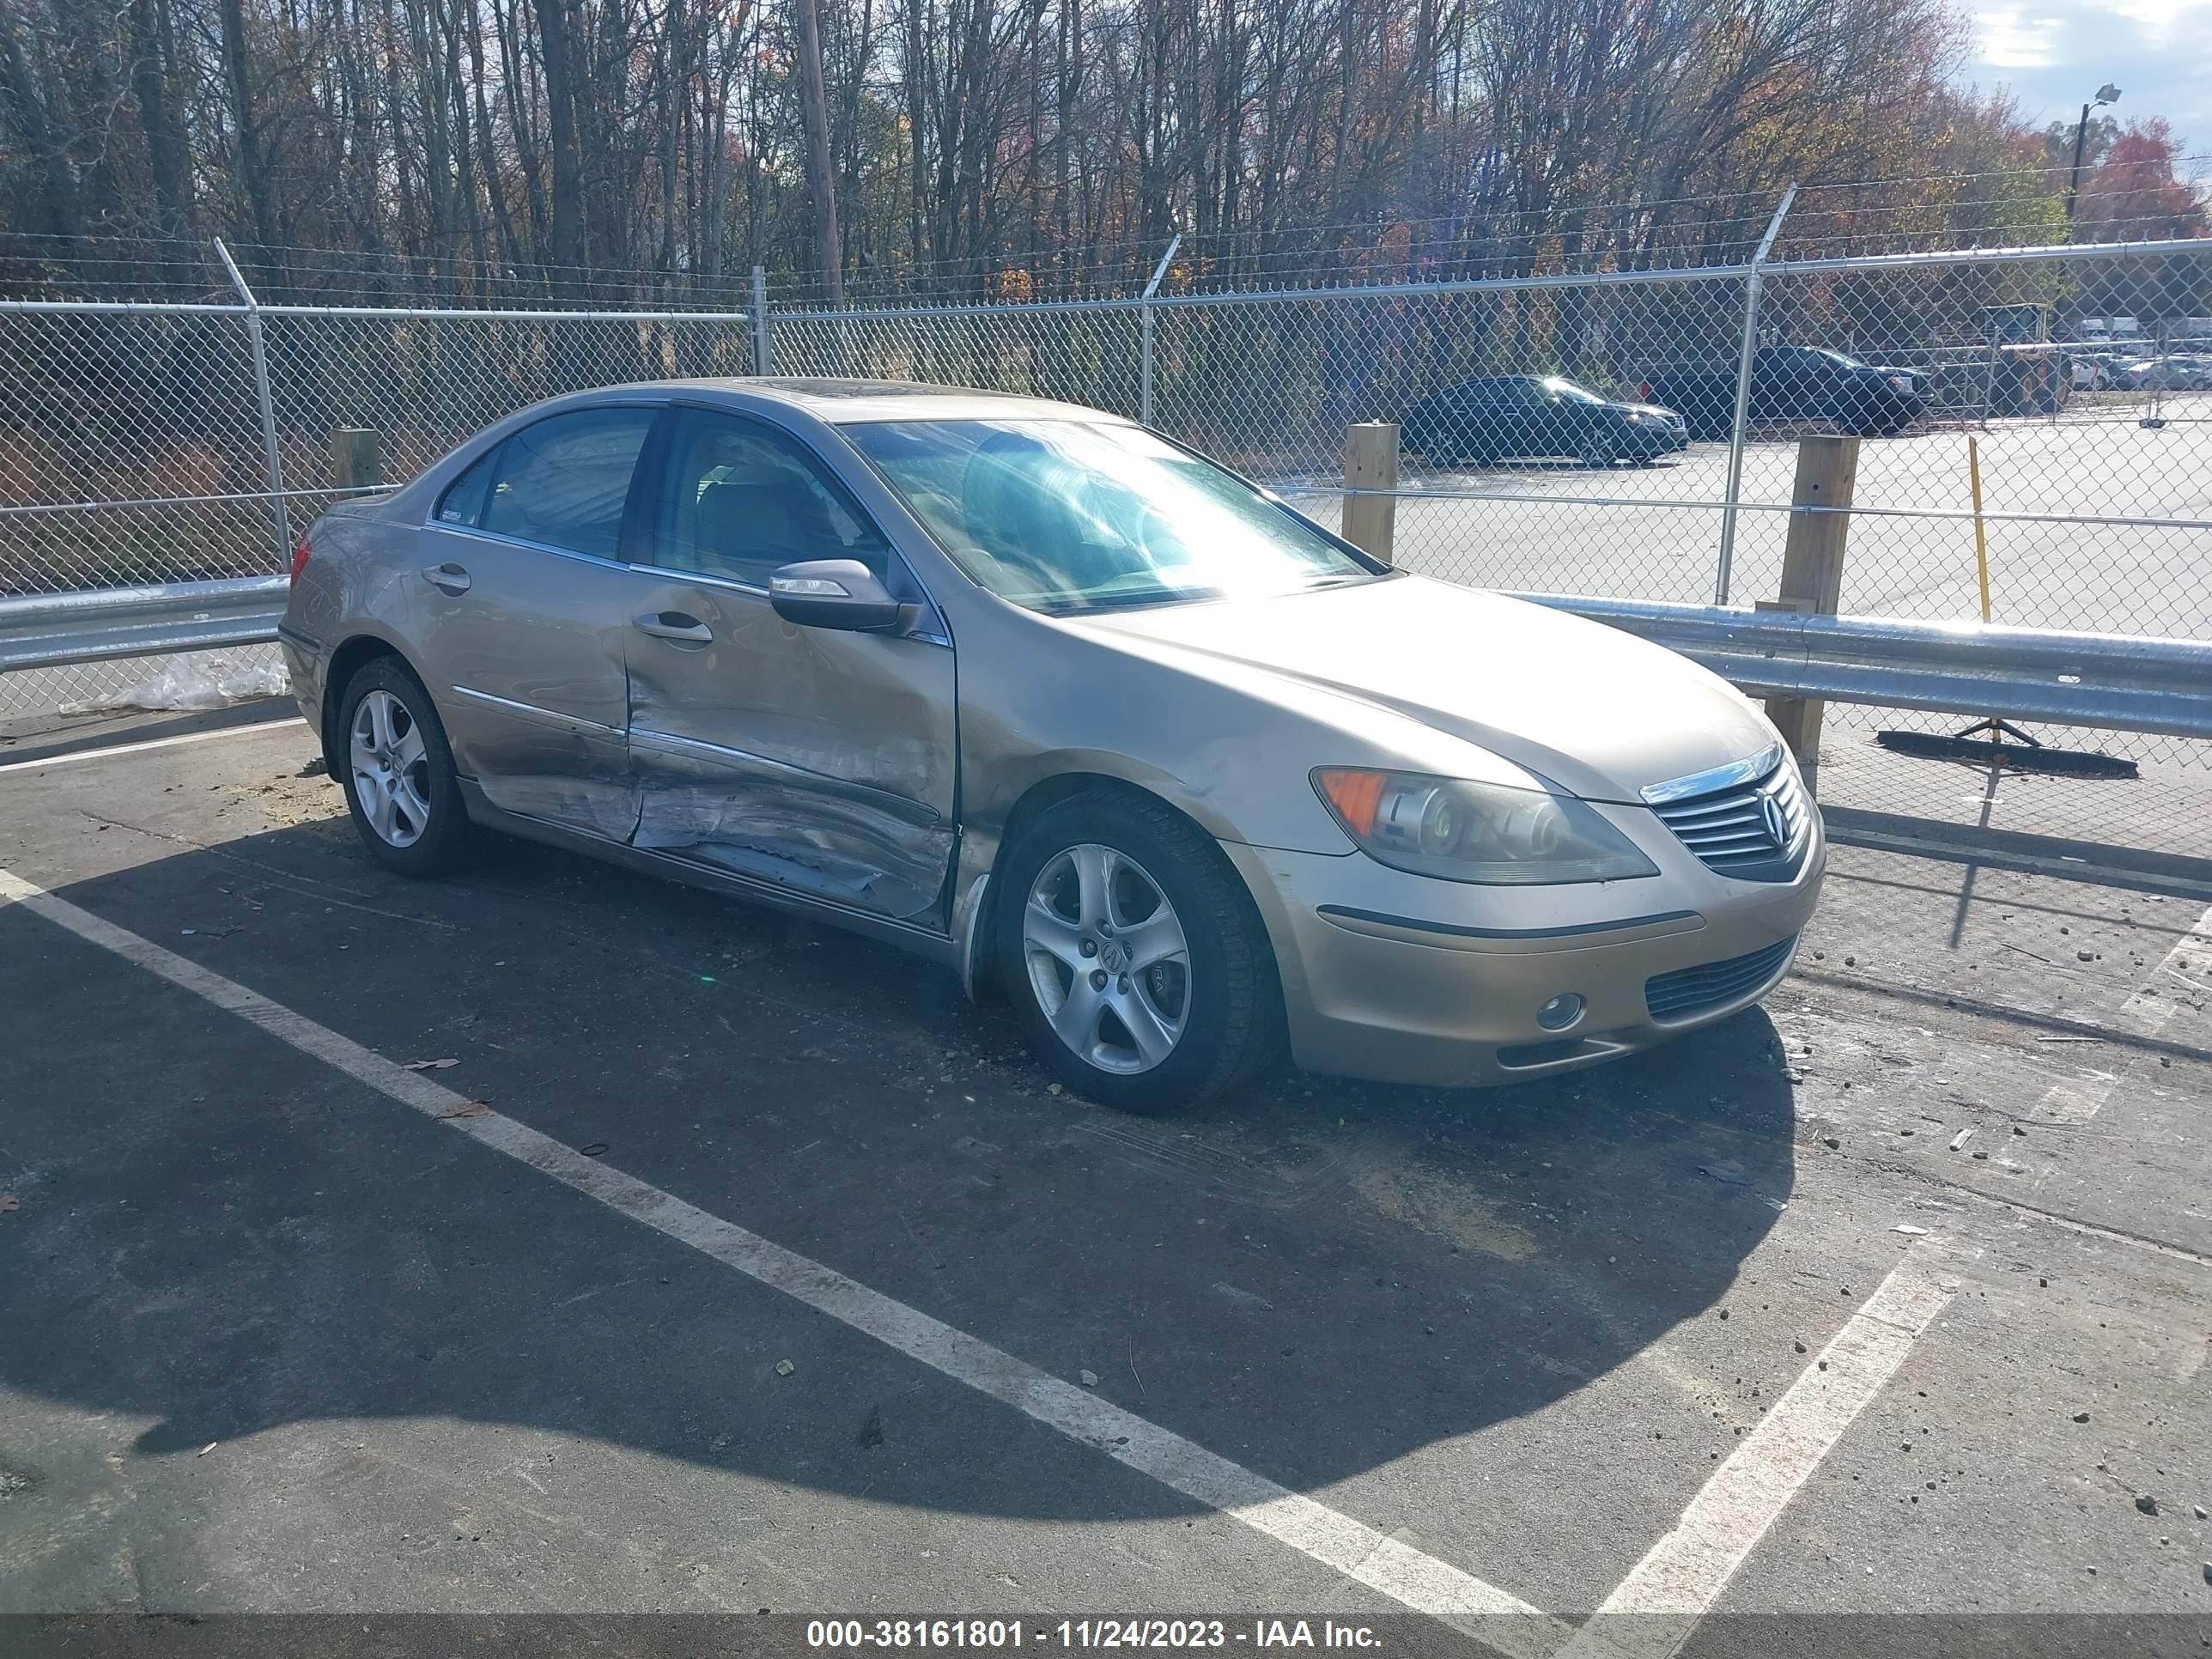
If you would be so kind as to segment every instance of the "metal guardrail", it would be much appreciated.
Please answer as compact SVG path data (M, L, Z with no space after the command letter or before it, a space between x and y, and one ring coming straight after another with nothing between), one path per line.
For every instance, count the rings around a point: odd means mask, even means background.
M1753 696L1809 699L2212 739L2212 642L1857 617L1838 617L1572 596L1524 594L1515 596L1612 625L1693 659ZM273 641L287 596L287 579L267 577L0 599L0 672Z
M63 666L273 641L287 600L288 578L269 576L0 599L0 672Z
M1807 699L2212 739L2212 642L1862 617L1838 617L1573 596L1522 594L1522 598L1609 624L1688 656L1753 696Z

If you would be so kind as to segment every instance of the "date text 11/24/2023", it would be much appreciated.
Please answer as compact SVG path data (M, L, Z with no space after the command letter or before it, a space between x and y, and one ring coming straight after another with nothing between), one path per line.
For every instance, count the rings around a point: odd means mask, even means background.
M1234 1624L1220 1619L1083 1619L1028 1627L1024 1620L929 1619L809 1620L806 1644L812 1649L1017 1650L1027 1646L1058 1650L1254 1648L1260 1649L1337 1648L1373 1650L1382 1645L1371 1626L1331 1620L1260 1619Z

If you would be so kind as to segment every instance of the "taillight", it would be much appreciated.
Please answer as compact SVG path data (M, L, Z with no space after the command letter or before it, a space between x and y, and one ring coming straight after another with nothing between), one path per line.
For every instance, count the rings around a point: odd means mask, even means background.
M309 561L312 551L308 534L304 532L300 535L292 555L289 571L289 581L295 585Z

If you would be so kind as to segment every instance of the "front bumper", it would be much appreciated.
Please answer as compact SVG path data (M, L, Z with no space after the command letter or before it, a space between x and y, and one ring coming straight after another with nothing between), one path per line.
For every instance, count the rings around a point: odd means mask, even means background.
M1399 1083L1449 1086L1504 1083L1595 1064L1720 1020L1756 1002L1788 971L1797 937L1814 909L1825 866L1825 845L1816 812L1798 874L1785 883L1727 879L1705 867L1648 813L1634 808L1602 808L1661 867L1657 878L1565 887L1506 889L1442 882L1396 872L1357 853L1340 857L1225 844L1260 906L1280 969L1292 1056L1305 1069ZM1583 999L1582 1016L1564 1031L1538 1024L1537 1009L1569 994ZM1667 981L1646 993L1653 979L1710 966L1714 971Z

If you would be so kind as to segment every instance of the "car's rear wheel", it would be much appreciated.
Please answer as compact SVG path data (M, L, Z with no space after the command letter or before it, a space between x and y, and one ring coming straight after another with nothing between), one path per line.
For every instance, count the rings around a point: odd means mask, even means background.
M1610 469L1619 457L1616 441L1609 434L1600 432L1594 432L1584 436L1579 450L1579 459L1583 465L1595 469Z
M1163 1113L1245 1081L1273 1058L1279 1045L1280 991L1262 926L1238 878L1212 841L1162 804L1115 791L1081 793L1046 811L1009 850L996 910L997 947L1003 981L1037 1054L1066 1087L1103 1103L1136 1113Z
M356 672L342 696L338 732L343 786L355 827L372 855L386 866L410 876L433 876L459 866L473 849L474 832L463 804L446 733L426 690L405 665L389 655L374 658Z

